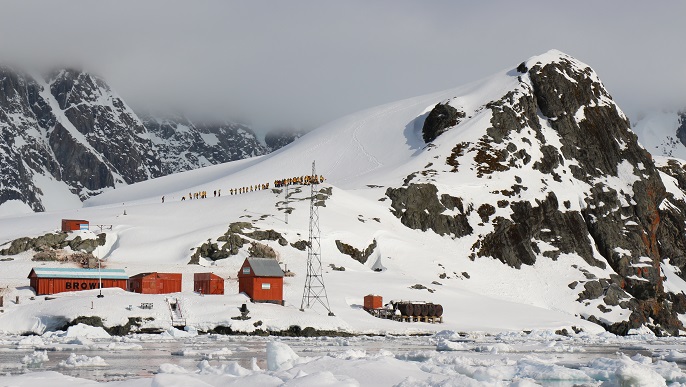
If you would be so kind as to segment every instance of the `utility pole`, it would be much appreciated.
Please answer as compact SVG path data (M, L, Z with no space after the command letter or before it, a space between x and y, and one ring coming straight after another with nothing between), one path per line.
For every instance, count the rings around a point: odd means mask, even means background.
M101 261L98 253L99 249L99 245L100 244L96 245L96 259L98 260L98 264L99 284L99 293L97 297L98 298L103 298L104 296L102 293L102 285L101 266Z
M319 302L328 312L329 317L334 315L330 308L327 294L323 279L323 274L321 258L321 234L319 224L319 206L316 205L318 190L318 177L316 180L315 161L312 164L310 207L309 236L307 267L307 273L305 283L303 296L300 309L302 312L306 308L311 308L315 302Z

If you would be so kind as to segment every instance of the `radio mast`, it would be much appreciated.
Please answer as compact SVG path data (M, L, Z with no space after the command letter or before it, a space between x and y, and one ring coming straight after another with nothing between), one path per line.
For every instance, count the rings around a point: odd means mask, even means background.
M317 301L327 309L329 317L335 314L330 310L326 289L324 284L321 257L321 242L320 238L321 234L319 224L319 207L316 203L318 191L319 177L316 178L315 163L313 160L310 184L311 191L310 204L309 237L307 267L307 272L301 306L300 310L302 311L306 308L311 308Z

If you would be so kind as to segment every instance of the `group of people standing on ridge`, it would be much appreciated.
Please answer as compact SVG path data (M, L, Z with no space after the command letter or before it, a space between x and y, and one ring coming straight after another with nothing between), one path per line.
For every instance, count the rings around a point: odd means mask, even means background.
M325 179L323 175L305 175L282 179L278 179L274 181L274 187L277 188L293 185L306 185L323 183ZM271 183L265 183L263 184L259 184L243 187L230 189L230 194L235 195L262 190L269 189ZM199 191L194 193L189 192L188 196L189 200L196 199L202 199L207 198L207 191ZM221 197L221 189L214 191L214 197ZM186 196L182 196L181 202L186 200ZM162 203L164 203L164 195L162 198Z
M306 175L302 176L284 179L279 180L275 180L274 185L276 187L283 187L289 185L307 185L314 184L323 183L324 179L323 175Z
M189 200L196 199L202 199L207 198L207 191L199 191L194 193L190 192L189 192L188 196ZM221 189L214 191L214 197L221 196ZM183 196L181 200L184 201L186 200L186 196ZM164 197L162 197L162 201L164 204Z
M232 195L236 195L248 192L258 191L259 190L268 189L269 187L269 183L265 183L267 184L258 184L239 188L231 189L230 190L230 194Z

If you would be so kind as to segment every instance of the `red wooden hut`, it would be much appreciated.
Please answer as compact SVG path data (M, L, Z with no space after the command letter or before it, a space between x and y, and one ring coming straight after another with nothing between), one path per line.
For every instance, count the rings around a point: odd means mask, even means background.
M239 292L244 292L250 297L251 301L258 302L266 302L277 303L283 305L283 281L284 273L276 260L271 258L246 258L238 273L239 285Z
M194 291L203 294L215 294L224 295L224 279L216 274L210 273L194 273Z
M101 280L103 288L117 287L126 290L127 286L128 277L123 269L99 269L61 268L47 268L41 267L32 269L28 276L30 280L30 286L34 288L36 295L46 295L64 292L97 289Z
M65 232L75 231L82 230L89 230L89 221L85 220L66 219L62 219L62 231Z
M165 273L151 272L138 274L129 278L129 291L146 294L163 294L181 292L182 277L182 273Z

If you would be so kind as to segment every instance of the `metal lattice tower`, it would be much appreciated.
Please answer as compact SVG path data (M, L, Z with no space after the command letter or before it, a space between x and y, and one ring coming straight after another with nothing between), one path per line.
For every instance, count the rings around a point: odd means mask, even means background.
M302 312L306 308L311 308L317 301L327 309L329 317L334 315L329 306L328 298L323 279L323 274L321 258L321 242L320 238L321 234L319 224L319 206L316 205L318 190L318 178L310 180L311 195L310 200L309 242L308 247L307 273L305 283L303 296L300 309ZM315 165L313 161L311 176L316 176Z

